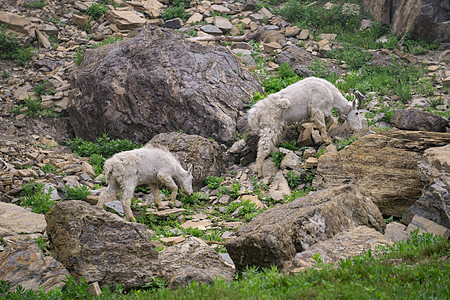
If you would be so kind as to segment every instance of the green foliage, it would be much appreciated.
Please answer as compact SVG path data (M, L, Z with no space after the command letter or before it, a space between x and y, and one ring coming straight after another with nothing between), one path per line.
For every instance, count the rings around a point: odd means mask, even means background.
M85 141L79 138L72 139L68 141L67 145L73 152L78 154L83 157L89 157L94 154L97 154L101 155L105 158L109 158L114 154L123 151L135 149L139 147L130 140L126 139L118 139L114 140L110 138L107 134L103 134L102 136L97 138L95 143L89 141Z
M3 71L0 76L5 79L9 78L11 75L11 73L7 71Z
M98 19L104 15L108 10L107 6L104 4L100 3L93 3L91 6L87 7L86 12L86 14L97 20Z
M437 49L439 47L441 43L439 42L432 42L432 43L421 40L416 40L412 39L408 36L406 36L404 42L404 48L403 50L408 53L410 53L414 55L418 55L427 53L429 51Z
M372 54L365 50L361 49L349 44L345 44L343 48L336 48L329 51L326 54L327 57L337 59L341 61L345 61L348 66L353 70L357 70L370 60L372 58Z
M323 5L329 1L318 1L308 0L306 1L290 0L283 8L279 10L279 14L287 18L287 20L303 29L309 29L316 35L320 33L334 33L353 32L359 28L362 19L362 15L347 14L343 9L344 1L334 1L333 6L329 9L324 9Z
M46 1L44 0L29 0L29 1L22 3L22 6L26 8L41 9L46 5Z
M292 171L289 171L285 176L287 180L289 185L291 188L295 188L302 183L302 181L300 175Z
M41 169L43 172L48 173L56 174L57 168L56 166L50 163L48 163L44 165Z
M34 54L34 49L31 47L26 48L21 45L17 38L18 34L11 32L6 32L7 25L0 25L0 58L6 60L12 60L17 63L21 65L25 65L27 61L31 59Z
M264 87L267 94L271 94L277 92L298 81L302 78L296 74L292 69L288 63L284 63L286 64L282 64L276 72L276 76L266 78L261 85Z
M248 221L252 220L258 213L258 210L255 203L250 202L250 200L240 201L235 201L231 203L227 206L226 211L227 214L231 214L234 212L238 211L237 217L243 218L247 220Z
M89 188L85 186L75 187L71 187L67 185L66 185L64 189L64 192L67 200L82 200L86 199L87 195L89 195Z
M56 93L55 89L48 79L46 80L45 80L41 83L34 86L33 89L34 93L40 98L43 95L52 95Z
M281 163L285 155L283 152L279 151L280 152L271 152L272 160L279 169L281 165Z
M176 6L174 7L167 7L161 15L161 18L164 20L169 20L177 18L179 18L183 20L183 22L187 21L187 20L189 17L189 13L185 11L185 7L183 6Z
M54 200L50 200L51 194L54 188L50 188L46 191L43 183L37 183L33 180L31 180L30 183L24 184L22 186L22 190L20 194L20 201L21 205L27 207L31 207L33 212L41 214L44 214L48 212L56 202Z
M338 152L347 146L353 143L353 142L357 139L353 136L346 140L338 140L334 141L334 143L337 149Z
M88 284L87 284L85 279L81 277L78 284L75 279L73 277L69 276L63 281L66 285L66 287L64 293L65 299L86 299L89 294L88 288Z
M191 195L189 196L184 194L184 193L181 192L177 194L177 198L179 198L179 200L185 204L192 205L196 205L200 203L203 201L208 200L208 195L204 193L199 192L195 192Z
M249 100L248 106L251 107L255 104L260 100L264 99L268 94L267 93L263 93L255 92L255 93L252 99Z
M96 176L100 175L103 171L103 167L105 160L105 159L102 154L92 153L90 157L89 162L92 166L94 169Z
M214 176L207 176L205 179L205 183L211 191L212 190L219 188L219 187L223 180L223 178Z
M118 36L113 37L109 36L104 40L98 43L90 45L89 48L93 49L109 44L113 44L119 41L123 40L123 37L116 37Z
M83 60L84 50L83 50L79 48L76 53L75 58L75 62L77 65L81 65Z
M49 250L49 243L48 238L44 238L43 236L40 236L34 239L35 241L38 245L41 250L44 254L46 256L50 255ZM1 291L0 293L1 295Z
M297 146L297 142L294 140L290 140L292 141L286 142L281 143L280 147L294 151L298 151L300 149Z

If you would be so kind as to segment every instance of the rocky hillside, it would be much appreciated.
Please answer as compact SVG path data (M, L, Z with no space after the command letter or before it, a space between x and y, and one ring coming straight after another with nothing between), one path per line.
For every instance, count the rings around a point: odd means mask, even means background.
M164 278L170 287L186 286L192 280L210 284L217 275L229 281L246 266L277 266L285 271L297 272L312 265L316 252L328 263L404 239L415 229L450 237L449 176L450 49L448 43L420 42L390 34L384 26L366 17L358 4L317 1L299 7L290 2L270 6L250 1L179 2L150 0L134 1L104 1L14 0L0 2L0 70L0 280L6 280L12 290L21 285L29 289L62 287L66 275L85 278L95 293L101 286L121 284L126 288L139 288L154 278ZM254 174L256 137L246 127L246 110L256 101L306 76L322 77L335 83L349 100L359 98L365 115L364 130L356 134L343 124L337 124L328 132L335 142L326 146L312 122L288 130L280 149L264 162L262 179ZM104 185L101 163L118 150L128 150L149 142L167 146L185 166L194 165L194 196L180 195L176 208L157 209L141 204L154 198L146 186L137 188L131 205L138 223L125 222L120 201L108 202L106 210L95 207ZM295 17L307 10L341 22L341 26L319 30L316 23ZM363 1L363 7L382 22L378 1ZM435 39L442 35L442 25L436 25ZM424 31L415 25L407 24L417 34ZM345 31L346 26L356 26L355 34ZM448 13L447 7L439 7L438 14ZM402 32L397 14L396 32ZM163 189L164 201L170 195Z

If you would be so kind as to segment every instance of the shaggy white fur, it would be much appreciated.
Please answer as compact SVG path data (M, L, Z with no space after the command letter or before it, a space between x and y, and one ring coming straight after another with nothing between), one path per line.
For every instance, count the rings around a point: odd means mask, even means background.
M272 152L279 143L284 127L291 124L308 121L313 122L320 132L325 143L330 143L331 141L327 134L329 129L335 122L331 112L333 108L338 109L341 113L341 118L347 121L350 128L354 130L360 130L362 127L356 100L351 104L332 83L326 80L314 77L309 77L291 85L276 93L268 95L267 97L257 102L248 112L248 122L252 130L256 132L260 137L257 150L256 169L258 176L262 176L262 167L264 159Z
M177 182L183 192L189 195L193 194L192 185L192 165L185 171L177 159L166 149L157 145L148 145L142 148L118 153L105 161L104 168L105 179L108 184L107 188L101 192L97 206L103 208L104 203L117 199L119 195L119 192L123 192L121 202L126 216L129 220L136 221L130 208L131 200L136 186L144 184L149 185L154 196L154 202L159 209L162 205L160 198L159 184L162 184L172 191L170 203L172 207L175 203L178 190Z

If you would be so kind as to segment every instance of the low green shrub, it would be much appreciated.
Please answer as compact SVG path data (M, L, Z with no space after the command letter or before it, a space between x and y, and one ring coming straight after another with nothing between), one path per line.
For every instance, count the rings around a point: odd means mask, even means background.
M214 176L207 176L205 179L205 184L208 186L209 190L213 190L219 188L219 187L223 180L223 178Z
M94 3L88 7L87 6L86 13L86 14L97 20L98 19L104 15L108 10L107 6L104 4L100 3Z
M22 6L26 8L41 9L46 5L46 1L44 0L30 0L23 3L22 2Z
M18 35L12 32L7 32L7 25L0 25L0 58L6 60L12 60L20 65L24 65L33 57L34 53L34 47L29 47L25 48L25 47L21 45L17 38Z
M67 184L63 190L65 194L67 200L84 200L88 196L90 191L88 187L84 186L76 187L70 187Z
M47 213L53 206L57 202L50 199L53 188L45 189L43 183L37 183L32 179L30 182L22 185L22 190L20 194L20 205L23 206L32 208L32 212L43 214Z
M279 169L281 165L281 163L285 155L284 153L280 151L276 152L275 151L271 153L272 159L272 160Z

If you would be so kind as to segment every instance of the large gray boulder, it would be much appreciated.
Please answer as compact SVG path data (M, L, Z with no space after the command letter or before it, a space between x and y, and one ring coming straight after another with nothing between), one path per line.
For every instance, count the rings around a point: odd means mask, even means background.
M400 129L410 130L425 131L446 132L446 127L449 126L449 121L442 117L428 112L415 109L405 109L395 111L392 117L392 124L396 127Z
M381 213L371 200L362 196L352 185L345 185L340 187L315 192L278 207L268 210L260 214L248 224L242 227L236 232L236 237L226 242L226 247L237 269L241 270L247 266L267 267L273 265L281 267L287 262L294 258L297 252L301 252L322 241L332 238L337 234L360 225L368 226L383 233L385 226Z
M408 131L399 130L367 135L359 139L349 146L338 152L328 152L320 157L315 178L312 185L318 189L334 187L347 183L353 183L363 195L371 198L384 215L401 217L408 208L421 196L423 185L417 166L418 162L422 160L424 151L429 148L442 146L450 143L450 133L446 133L419 131Z
M10 287L9 291L15 291L18 286L22 286L26 290L37 290L41 288L46 291L56 288L65 286L63 280L70 275L63 265L50 256L45 256L41 249L35 241L30 239L20 240L9 246L2 252L0 252L0 280L5 280Z
M237 58L225 47L210 46L187 40L181 35L168 29L154 28L144 28L136 37L88 51L84 54L82 65L72 74L71 84L74 89L70 96L68 111L70 122L77 137L91 140L105 132L114 138L128 138L136 142L145 143L158 133L182 130L189 134L196 134L228 144L232 143L236 125L236 121L256 91L262 92L262 89L250 72L242 68Z
M226 263L217 252L205 243L197 239L188 239L183 243L166 249L158 254L151 240L151 235L143 224L127 222L115 215L81 201L72 200L57 203L46 215L48 235L53 256L64 265L75 278L84 277L88 283L97 282L102 286L113 286L120 284L126 289L137 288L158 278L162 278L173 288L185 286L194 281L201 283L212 283L217 276L231 282L235 273L234 268Z
M207 176L220 176L226 171L226 163L223 150L217 142L198 135L189 135L184 133L174 132L169 133L162 133L155 136L147 143L150 144L158 144L166 147L178 158L180 162L186 169L189 164L193 164L193 185L194 191L204 186L204 181Z
M362 6L365 11L370 13L376 20L391 25L393 30L398 36L402 36L408 33L413 37L430 41L450 42L450 2L439 0L362 0Z

